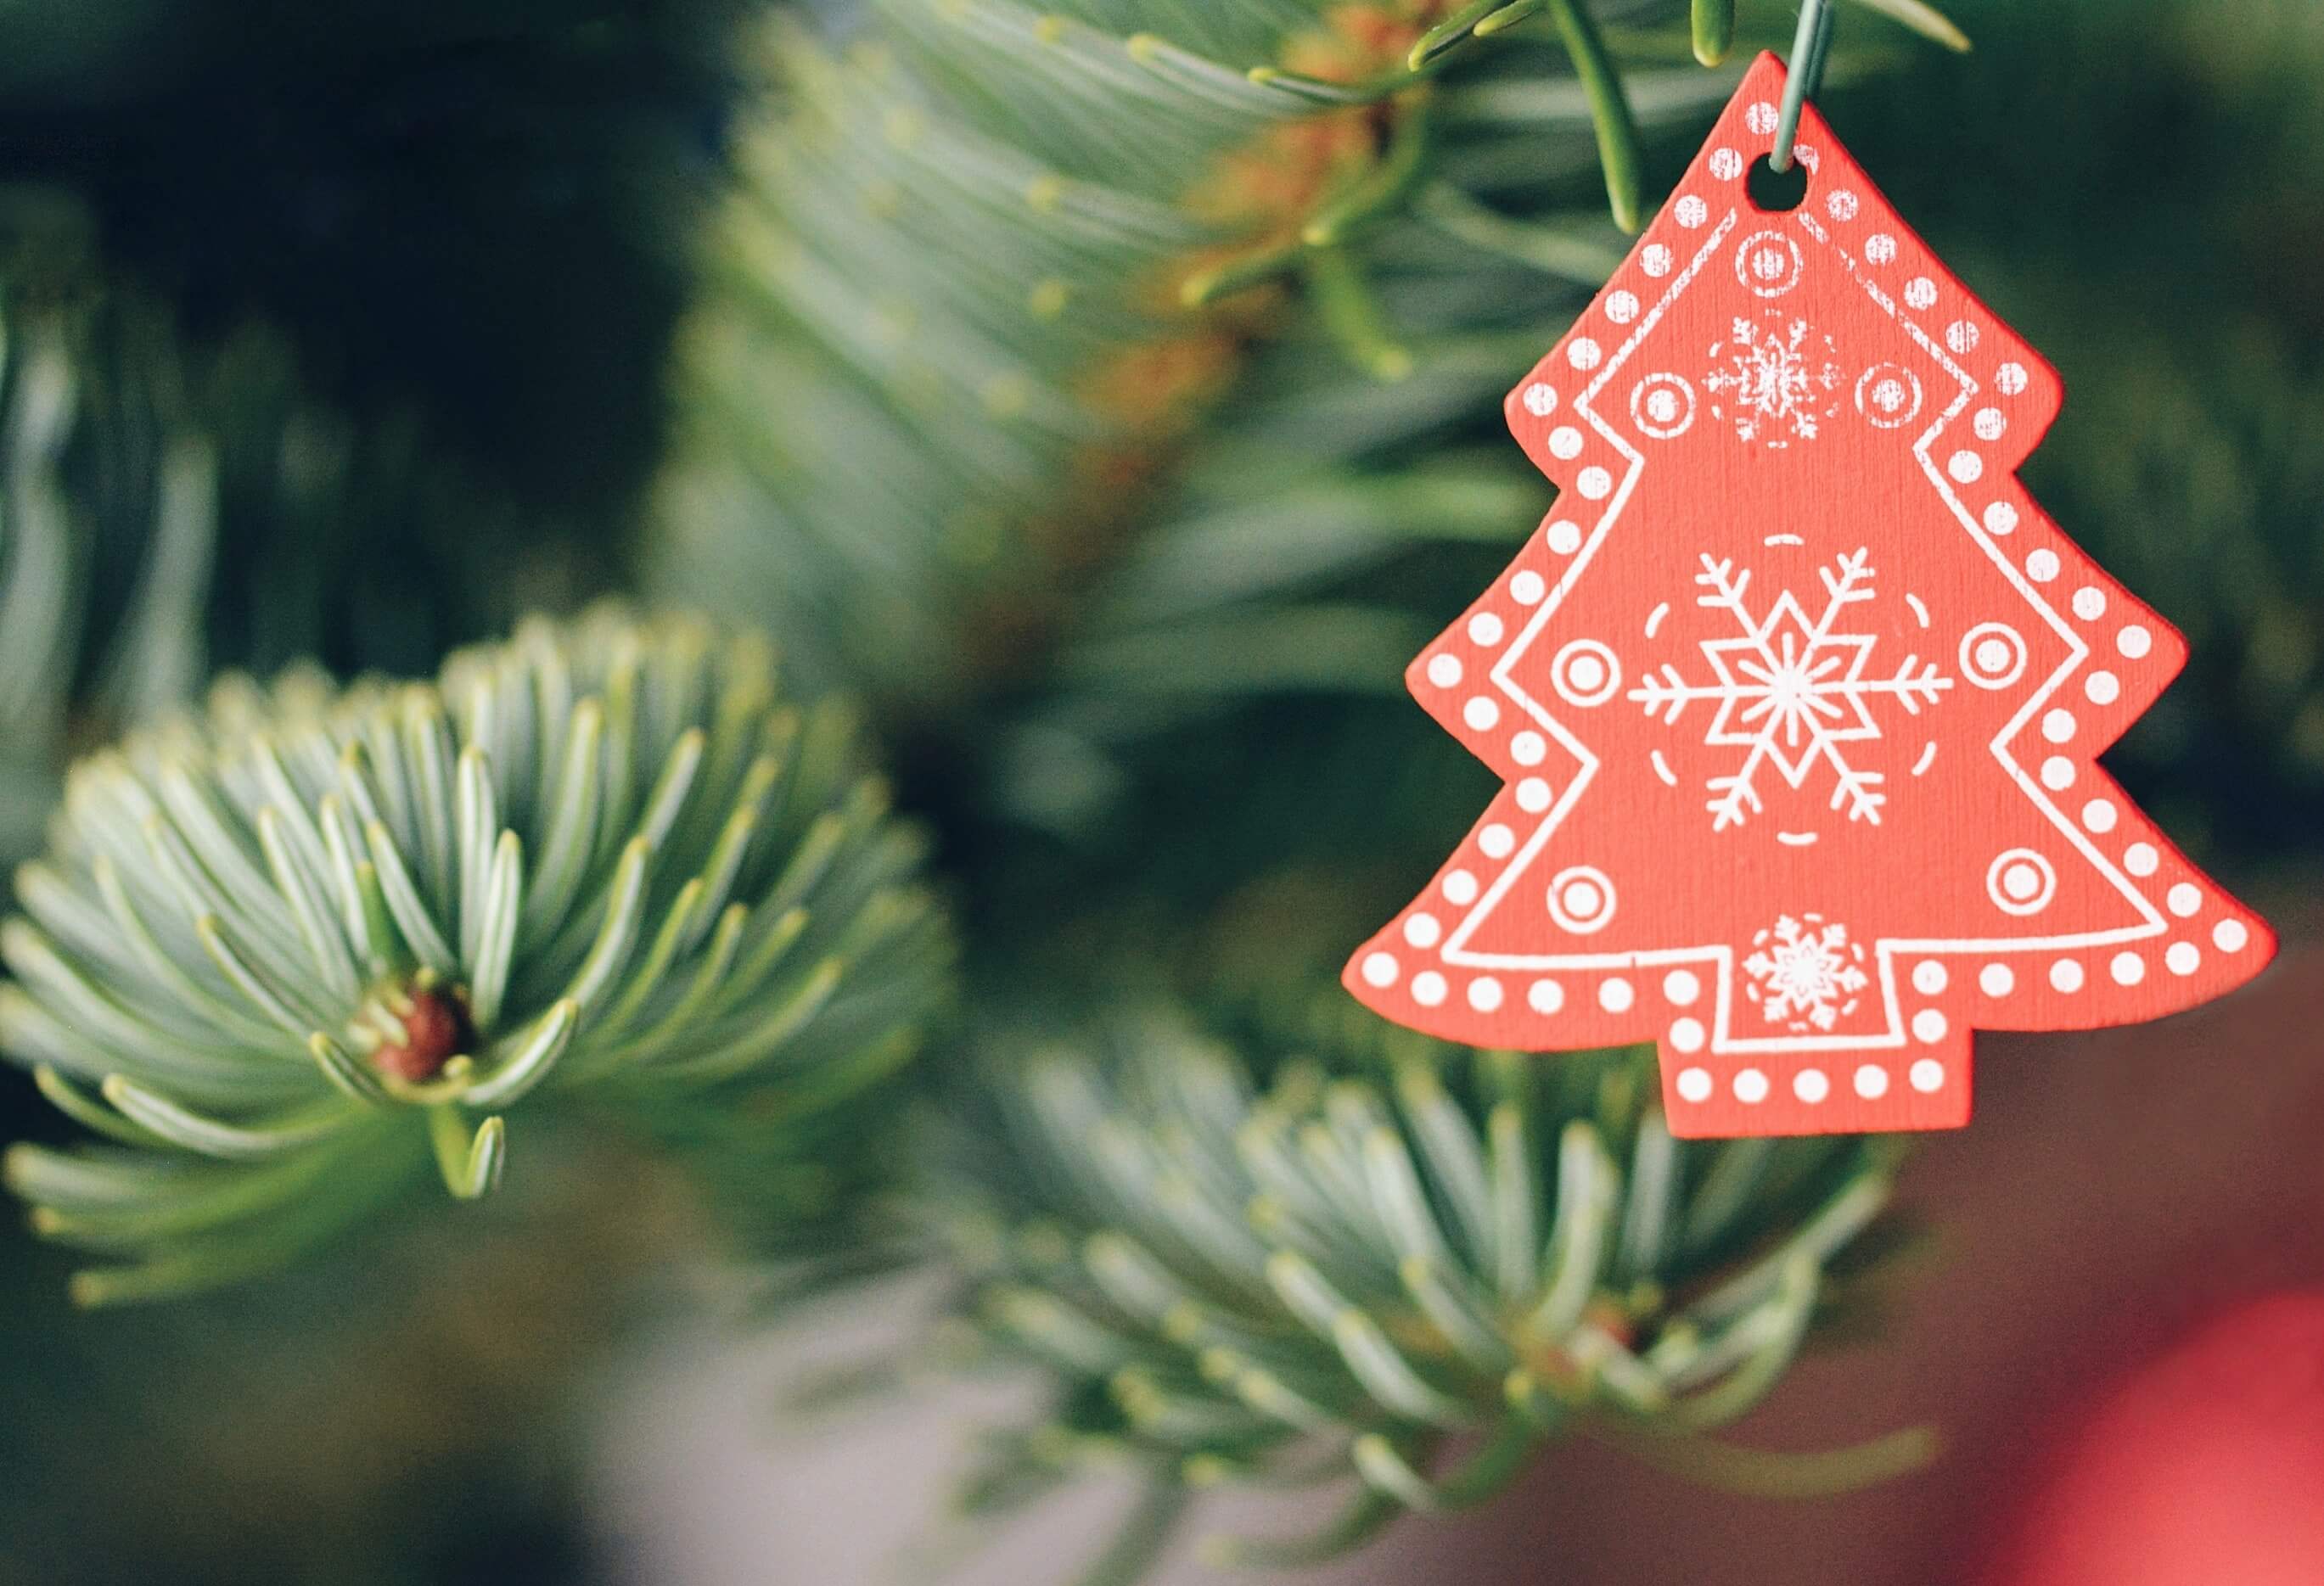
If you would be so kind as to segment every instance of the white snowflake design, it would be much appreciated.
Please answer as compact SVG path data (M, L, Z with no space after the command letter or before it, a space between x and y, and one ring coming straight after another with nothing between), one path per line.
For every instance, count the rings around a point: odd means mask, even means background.
M1746 602L1752 574L1705 553L1694 582L1707 589L1696 604L1730 612L1741 636L1700 642L1717 681L1692 686L1672 663L1646 675L1626 696L1669 724L1695 699L1718 702L1704 742L1748 751L1738 770L1706 780L1715 832L1737 825L1765 807L1757 779L1763 767L1772 765L1790 787L1799 789L1820 761L1830 768L1835 782L1829 807L1875 825L1886 801L1884 774L1851 766L1841 746L1882 737L1867 701L1886 696L1915 717L1954 683L1911 651L1889 677L1866 676L1877 635L1833 632L1840 612L1874 597L1868 551L1861 548L1820 570L1827 602L1812 624L1788 587L1762 618L1754 618Z
M1811 912L1799 918L1781 915L1772 928L1759 930L1753 938L1753 951L1741 964L1748 977L1747 995L1759 1005L1764 1017L1770 1024L1783 1024L1794 1032L1828 1032L1857 1009L1860 994L1871 983L1861 944L1851 942L1845 926Z
M1737 317L1729 337L1710 349L1715 365L1703 383L1715 398L1713 413L1732 418L1739 439L1779 447L1817 438L1822 421L1835 412L1841 371L1827 354L1836 351L1830 337L1816 335L1805 319L1791 318L1783 329Z

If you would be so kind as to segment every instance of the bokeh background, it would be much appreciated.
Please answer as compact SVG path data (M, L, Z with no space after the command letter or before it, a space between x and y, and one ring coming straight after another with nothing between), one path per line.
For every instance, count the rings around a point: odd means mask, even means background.
M906 535L920 479L893 417L856 414L783 271L781 227L833 224L818 188L884 101L846 72L770 78L770 26L877 38L912 8L764 10L731 0L272 7L216 0L89 0L0 9L0 263L7 295L10 509L37 512L36 463L85 526L70 611L0 604L0 843L25 853L65 757L222 665L425 670L446 646L609 588L758 604L812 677L862 694L955 886L978 985L1111 985L1144 947L1232 984L1312 974L1403 897L1482 799L1484 775L1396 691L1413 644L1462 608L1538 517L1540 491L1498 429L1497 395L1587 297L1587 281L1444 266L1428 240L1379 244L1379 337L1266 303L1219 337L1169 339L1116 391L1076 389L1131 440L1032 456L1051 483L944 517L928 549ZM1904 1181L1927 1237L1880 1323L1805 1364L1745 1434L1805 1447L1932 1421L1946 1446L1932 1470L1849 1498L1778 1505L1707 1492L1586 1443L1558 1452L1494 1506L1456 1520L1410 1521L1332 1580L1916 1583L1972 1579L2032 1465L2107 1377L2232 1298L2324 1278L2324 13L2304 0L1955 0L1966 55L1848 8L1825 113L1956 272L2061 369L2068 405L2024 476L2058 521L2190 636L2193 663L2109 762L2182 845L2280 924L2282 961L2229 1003L2152 1028L1987 1045L1978 1126L1922 1148ZM12 1227L0 1244L0 1581L832 1581L881 1579L1009 1384L946 1388L801 1419L787 1387L914 1314L910 1284L870 1312L834 1304L770 1334L701 1257L697 1207L613 1146L576 1139L456 1229L426 1208L324 1268L152 1314L71 1314L60 1258ZM1470 187L1544 223L1580 263L1615 257L1584 119L1554 99L1462 147ZM1651 202L1732 82L1670 51L1677 7L1601 5L1637 78ZM1111 1498L1098 1491L1000 1539L969 1579L1062 1578ZM947 263L903 234L850 244L887 281ZM38 353L76 371L74 416L41 427ZM893 327L899 344L945 346L965 289ZM14 1135L63 1135L12 1070L0 1108ZM1383 337L1410 349L1413 378L1376 383L1349 365ZM821 95L838 104L786 164L776 127ZM1014 393L996 388L928 430L1008 421ZM1485 71L1516 102L1545 52ZM1747 30L1787 38L1784 6L1744 5ZM862 512L862 543L827 543L839 512Z

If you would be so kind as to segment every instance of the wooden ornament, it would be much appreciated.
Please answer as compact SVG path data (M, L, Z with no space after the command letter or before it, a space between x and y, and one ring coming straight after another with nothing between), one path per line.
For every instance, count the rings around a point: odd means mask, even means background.
M2061 404L2057 373L1953 278L1884 199L1811 106L1798 134L1805 196L1788 211L1759 207L1749 178L1773 144L1784 69L1762 54L1668 203L1596 300L1507 401L1514 435L1560 492L1544 522L1488 594L1413 662L1406 681L1423 705L1508 784L1424 893L1349 961L1344 984L1394 1021L1476 1047L1552 1051L1655 1039L1668 1127L1682 1138L1955 1128L1970 1117L1971 1029L2058 1030L2144 1020L2199 1004L2249 980L2273 955L2273 934L2181 856L2096 761L2183 665L2182 639L2065 537L2015 478Z

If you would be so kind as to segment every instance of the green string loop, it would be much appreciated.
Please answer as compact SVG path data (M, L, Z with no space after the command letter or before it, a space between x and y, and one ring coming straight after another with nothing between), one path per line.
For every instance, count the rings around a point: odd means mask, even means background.
M1790 65L1781 102L1774 145L1769 157L1770 168L1779 175L1790 170L1802 110L1820 85L1831 47L1835 13L1829 0L1803 0Z

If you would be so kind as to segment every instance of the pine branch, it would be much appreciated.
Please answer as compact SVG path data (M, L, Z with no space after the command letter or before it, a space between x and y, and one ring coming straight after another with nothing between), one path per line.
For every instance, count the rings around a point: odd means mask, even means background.
M1462 1508L1499 1491L1548 1441L1583 1431L1669 1451L1672 1462L1720 1469L1723 1454L1696 1437L1740 1415L1773 1388L1814 1327L1837 1257L1880 1216L1894 1158L1886 1146L1847 1139L1698 1143L1673 1141L1652 1104L1652 1055L1621 1051L1544 1067L1520 1056L1464 1054L1413 1037L1326 1038L1322 1060L1255 1064L1167 1017L1120 1024L1095 1040L992 1060L980 1112L945 1132L944 1173L919 1199L976 1280L968 1309L995 1347L1052 1374L1061 1421L1010 1445L1017 1458L1087 1460L1097 1449L1189 1487L1342 1481L1364 1493L1343 1523L1294 1552L1304 1561L1357 1546L1399 1510ZM1777 1463L1738 1452L1738 1480L1778 1480ZM1219 1556L1265 1559L1282 1544L1222 1544ZM1845 1480L1844 1471L1809 1457L1799 1477ZM1863 1466L1868 1480L1895 1467L1884 1449Z
M508 1151L504 1118L567 1099L678 1149L771 1173L822 1119L874 1085L911 1053L916 1029L944 996L950 956L943 925L918 881L920 840L888 818L884 789L857 771L850 721L832 705L803 713L779 705L771 654L761 642L686 621L644 622L603 609L570 624L530 623L510 642L455 654L431 686L362 682L344 691L297 672L267 687L229 678L203 716L174 720L75 769L51 854L19 877L23 917L0 927L0 948L19 983L0 988L0 1039L61 1107L115 1143L66 1152L17 1146L6 1171L44 1234L128 1260L76 1278L84 1304L150 1297L235 1280L281 1264L374 1212L432 1156L451 1194L474 1199L497 1183Z

